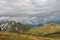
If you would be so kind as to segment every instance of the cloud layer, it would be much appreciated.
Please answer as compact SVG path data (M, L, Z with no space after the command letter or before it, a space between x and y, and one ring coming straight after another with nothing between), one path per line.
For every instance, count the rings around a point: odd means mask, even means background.
M38 22L42 23L44 22L45 23L47 21L59 19L60 15L60 0L0 0L0 20L6 20L6 19L19 21L23 23L36 24L40 23ZM4 17L3 18L3 16L4 16ZM6 16L6 17L5 18L5 16Z
M0 0L0 14L15 14L16 12L17 16L19 14L29 14L29 15L33 14L37 14L40 13L38 14L42 13L51 12L56 10L60 10L59 2L60 2L59 0L51 0L53 1L49 0Z
M53 21L60 20L59 16L60 18L59 14L53 14L53 15L41 16L31 16L33 17L29 16L25 16L15 17L10 17L6 16L0 17L0 21L6 20L13 21L20 22L24 24L31 24L35 25L40 24L45 24L50 21Z

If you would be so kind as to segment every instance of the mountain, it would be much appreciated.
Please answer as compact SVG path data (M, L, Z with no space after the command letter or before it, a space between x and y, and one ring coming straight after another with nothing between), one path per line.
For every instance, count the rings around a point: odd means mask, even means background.
M0 38L2 40L4 39L4 40L8 40L9 39L10 40L14 39L14 40L59 40L60 39L60 24L55 24L55 23L52 23L52 24L47 24L48 25L32 26L32 25L26 25L19 22L16 22L16 21L2 21L0 22ZM15 33L12 33L12 32L15 32ZM15 34L15 33L18 33L18 34ZM4 37L2 37L3 35ZM7 36L7 35L9 35ZM10 33L11 32L11 33ZM19 36L18 36L19 35ZM8 37L9 36L9 37ZM12 37L12 38L11 38Z
M1 21L0 24L0 31L7 32L14 32L19 33L23 33L32 27L30 25L26 25L19 22L13 21Z

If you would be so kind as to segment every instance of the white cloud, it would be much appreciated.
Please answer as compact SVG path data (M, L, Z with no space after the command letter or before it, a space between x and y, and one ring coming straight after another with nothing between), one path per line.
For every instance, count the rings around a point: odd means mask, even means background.
M52 12L52 11L60 9L60 7L59 9L56 5L60 6L59 5L58 2L57 4L55 0L50 1L52 0L0 0L0 10L4 11L0 13L0 14L4 13L2 14L9 13L16 13L25 14L29 14L29 15L41 13ZM40 5L43 4L44 4L44 6ZM46 5L45 6L45 4L46 4ZM49 4L49 5L48 6L48 4ZM38 6L38 7L37 8L37 6ZM35 12L35 10L36 10L36 11Z
M4 1L0 1L0 4L6 4L8 2Z
M27 17L27 16L26 17L5 17L4 15L3 17L0 17L0 21L3 21L3 20L16 21L16 22L20 22L25 24L32 24L33 22L32 22L33 20L36 19L36 18L33 17L33 18ZM34 22L36 22L35 20ZM33 18L34 18L34 19Z
M53 19L57 16L51 16L50 19Z
M48 21L54 19L55 17L54 15L56 15L59 16L60 15L60 12L59 13L57 13L58 11L57 10L60 10L60 1L57 1L57 0L0 0L0 16L3 15L4 16L5 15L5 16L11 16L12 15L13 17L0 17L0 20L2 20L2 19L7 19L7 20L10 19L10 20L20 21L24 23L29 23L32 24L34 22L36 24L38 23L39 20L42 21L43 19L44 21ZM50 15L51 17L48 17L48 18L41 18L42 15L44 17L44 16ZM34 17L29 17L30 15L34 15ZM40 16L40 18L37 17L37 16ZM27 15L27 16L24 16L24 15ZM18 16L20 16L19 18ZM21 16L23 16L22 18ZM23 15L20 14L23 14ZM35 14L38 14L38 15ZM15 16L17 16L15 17ZM55 11L56 11L56 12ZM51 13L52 12L52 13ZM54 13L55 12L55 13ZM52 16L51 15L52 15ZM41 19L41 20L40 19ZM42 23L43 23L43 22Z
M58 16L54 15L56 16L46 16L42 17L34 16L32 17L28 16L24 16L20 17L22 16L18 17L6 17L8 16L4 17L6 16L0 17L0 21L5 20L13 21L20 22L26 24L40 24L41 22L41 24L45 23L49 21L56 20L56 17L58 20Z
M30 8L34 6L30 3L32 2L27 1L27 2L23 0L17 0L19 1L12 3L16 6L18 6L24 8L28 8L26 7Z

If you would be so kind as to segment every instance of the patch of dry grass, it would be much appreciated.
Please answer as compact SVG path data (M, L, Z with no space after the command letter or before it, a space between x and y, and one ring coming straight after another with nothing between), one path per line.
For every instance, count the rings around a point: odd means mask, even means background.
M10 33L4 32L0 32L0 40L53 40L49 38L39 37L32 36L21 34Z

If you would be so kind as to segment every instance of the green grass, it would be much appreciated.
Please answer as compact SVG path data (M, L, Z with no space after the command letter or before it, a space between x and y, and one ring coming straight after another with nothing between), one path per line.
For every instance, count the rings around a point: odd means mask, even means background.
M58 24L51 24L47 25L39 27L35 27L31 29L27 32L25 33L27 34L37 36L43 36L53 33L60 32L60 25Z
M26 34L20 34L7 32L0 32L0 40L60 40L60 24L51 24L47 25L39 27L35 27L31 29L26 32L24 33ZM29 35L26 35L27 34Z

